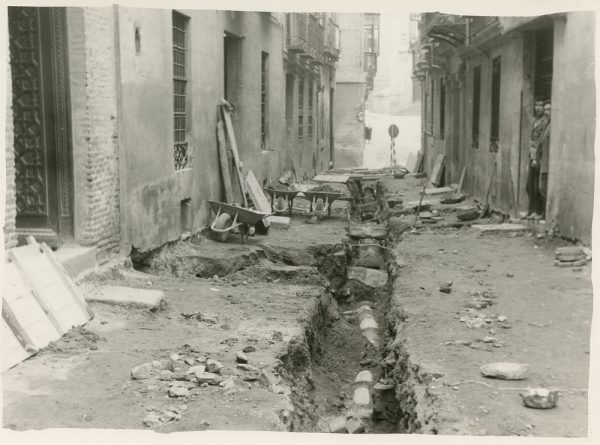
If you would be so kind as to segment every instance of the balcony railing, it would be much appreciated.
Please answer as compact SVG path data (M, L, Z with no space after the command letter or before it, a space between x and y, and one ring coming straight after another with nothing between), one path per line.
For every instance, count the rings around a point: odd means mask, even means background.
M325 58L324 53L329 44L328 37L326 33L326 27L316 14L304 13L288 13L286 46L289 53L296 53L298 57L305 59L309 62L318 64L325 63Z
M324 52L328 55L332 57L338 59L340 52L340 31L338 25L334 23L331 19L328 19L327 24L325 30L325 37Z

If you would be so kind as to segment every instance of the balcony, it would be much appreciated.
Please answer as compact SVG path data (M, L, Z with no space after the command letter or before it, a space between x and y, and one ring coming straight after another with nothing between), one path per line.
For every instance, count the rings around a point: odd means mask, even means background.
M322 22L316 14L302 13L289 13L287 20L286 45L287 52L311 64L321 64L326 63L325 51L326 43L326 34L325 27Z
M325 28L325 42L323 50L325 54L337 60L340 54L340 30L337 24L336 24L330 19L328 19L327 24Z
M477 46L485 43L489 40L500 35L501 34L501 30L499 17L495 16L484 17L471 17L469 41L470 45Z
M454 47L464 44L466 37L466 32L467 18L463 16L437 13L427 13L423 15L423 19L420 23L419 28L419 32L422 40L427 39L432 39L449 44Z

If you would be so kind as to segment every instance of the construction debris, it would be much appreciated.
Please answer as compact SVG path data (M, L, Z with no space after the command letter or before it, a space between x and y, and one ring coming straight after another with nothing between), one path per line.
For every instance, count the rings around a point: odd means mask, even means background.
M531 408L542 409L550 409L556 406L558 399L558 390L552 390L544 388L529 388L525 393L521 393L520 395L523 401L524 405Z
M484 365L480 367L480 371L483 376L490 378L494 378L508 380L522 380L526 378L528 370L528 365L524 364L505 362L497 362Z
M592 260L591 253L582 247L580 246L574 246L572 247L561 247L556 249L555 254L556 261L555 259L554 265L560 267L580 267L586 264Z

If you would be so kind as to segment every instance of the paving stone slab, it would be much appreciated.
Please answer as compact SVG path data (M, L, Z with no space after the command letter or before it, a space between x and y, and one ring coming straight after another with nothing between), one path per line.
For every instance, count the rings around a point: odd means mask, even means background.
M153 309L157 309L165 304L165 300L164 293L159 290L154 290L134 288L122 286L104 286L96 292L85 296L86 300L88 301L119 305L138 307Z

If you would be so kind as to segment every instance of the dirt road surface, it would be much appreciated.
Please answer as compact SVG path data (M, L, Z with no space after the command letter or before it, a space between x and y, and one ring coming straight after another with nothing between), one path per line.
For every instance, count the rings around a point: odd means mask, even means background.
M345 275L355 260L344 250L345 202L337 202L333 217L311 224L301 215L294 216L290 229L271 228L269 236L256 236L243 246L234 236L224 244L199 237L173 245L136 266L138 271L115 265L97 271L78 284L84 293L109 284L163 290L168 305L157 311L93 303L96 318L40 353L2 374L4 397L3 426L19 431L53 427L151 429L162 432L212 430L322 431L328 420L352 410L352 383L359 370L371 370L375 381L385 378L394 382L390 395L376 410L375 420L364 421L368 433L410 432L459 435L587 436L587 392L592 296L589 264L576 270L553 267L554 249L567 241L539 237L532 231L482 235L474 228L434 228L422 223L383 250L389 279L386 286L363 295L364 288L349 285ZM370 348L349 312L364 300L372 300L381 340L380 348ZM479 366L500 360L529 364L527 380L507 381L483 378ZM524 407L519 394L525 388L542 386L560 390L558 406L547 411ZM191 366L206 365L208 358L220 362L223 385L202 384L185 374ZM419 185L414 178L384 180L388 189L410 202L418 197ZM156 361L147 379L131 379L133 367ZM455 207L433 205L447 221L456 221ZM235 354L244 350L251 368L240 369ZM178 397L168 393L172 385L186 389ZM439 286L452 281L450 293L440 292ZM488 307L472 307L484 300Z

